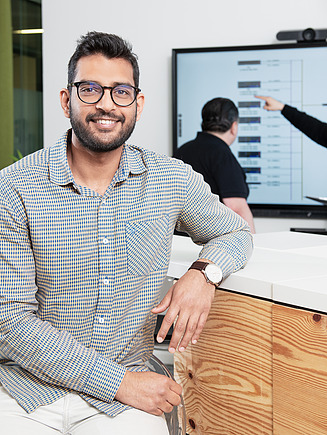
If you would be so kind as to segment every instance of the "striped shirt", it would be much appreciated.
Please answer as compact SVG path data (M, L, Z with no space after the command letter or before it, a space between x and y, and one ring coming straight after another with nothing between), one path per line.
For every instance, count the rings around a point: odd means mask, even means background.
M180 161L130 145L124 145L119 167L104 196L75 183L67 159L66 151L68 132L53 147L42 149L0 171L0 382L27 412L57 400L72 390L77 391L87 402L113 417L128 407L113 399L127 370L144 370L144 363L153 351L155 316L150 311L159 301L160 289L168 269L174 228L188 232L194 242L204 245L200 255L220 265L225 277L244 266L252 252L252 238L247 225L239 216L224 206L203 181L202 176Z

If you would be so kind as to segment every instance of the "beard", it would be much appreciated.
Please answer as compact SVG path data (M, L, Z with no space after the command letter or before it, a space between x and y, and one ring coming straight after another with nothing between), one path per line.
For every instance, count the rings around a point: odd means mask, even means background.
M70 120L73 131L81 144L90 151L101 153L99 152L108 152L117 149L125 143L131 135L135 127L137 113L135 109L134 117L130 121L126 121L125 115L118 116L102 110L97 110L96 113L87 115L86 120L86 125L79 119L75 115L74 111L70 104ZM87 128L87 124L98 118L102 118L104 117L112 119L121 123L122 127L121 131L115 136L109 139L106 138L102 140L100 139Z

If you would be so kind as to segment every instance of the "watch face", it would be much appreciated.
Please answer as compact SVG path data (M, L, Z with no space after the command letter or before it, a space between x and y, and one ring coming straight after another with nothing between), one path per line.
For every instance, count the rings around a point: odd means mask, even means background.
M209 281L215 284L216 284L220 283L223 277L222 275L222 271L217 265L209 263L206 267L205 270L206 275Z

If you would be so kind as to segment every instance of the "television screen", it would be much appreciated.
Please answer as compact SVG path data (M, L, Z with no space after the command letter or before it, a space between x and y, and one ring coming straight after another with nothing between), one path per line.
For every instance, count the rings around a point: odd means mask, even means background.
M195 137L197 132L201 130L201 109L206 102L216 97L224 97L233 100L239 111L239 125L238 136L231 149L245 171L250 191L248 202L255 216L274 216L327 217L327 205L311 198L327 198L327 149L315 143L290 124L279 112L263 110L264 102L254 97L258 95L270 96L309 114L327 123L327 42L311 43L276 44L269 45L184 49L173 49L173 142L174 150Z

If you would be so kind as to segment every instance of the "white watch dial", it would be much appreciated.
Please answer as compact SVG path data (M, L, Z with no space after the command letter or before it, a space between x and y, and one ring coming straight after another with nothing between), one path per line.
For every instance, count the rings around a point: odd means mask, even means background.
M205 273L208 280L212 283L217 284L221 282L223 277L222 272L222 270L217 265L210 263L206 266L205 271Z

